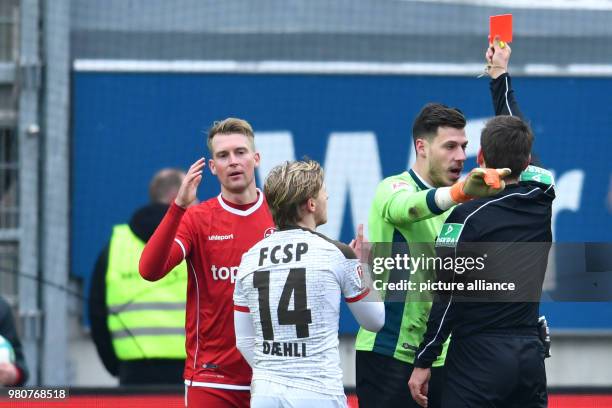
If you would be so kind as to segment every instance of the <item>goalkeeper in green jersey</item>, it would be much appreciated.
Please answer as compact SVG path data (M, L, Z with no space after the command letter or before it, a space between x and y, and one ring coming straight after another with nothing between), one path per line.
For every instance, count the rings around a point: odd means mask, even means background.
M467 138L465 132L466 119L459 110L439 104L427 104L414 121L412 132L417 161L410 170L383 180L378 187L371 208L369 218L369 240L390 257L397 255L397 249L403 245L403 252L412 257L423 256L435 256L433 244L451 208L456 204L477 197L493 195L504 189L503 177L509 174L509 170L474 169L464 181L458 182L466 159ZM418 407L411 396L407 384L412 371L415 353L423 337L432 303L425 296L414 291L395 291L384 292L386 317L385 325L377 334L360 328L356 343L356 385L360 408L381 407ZM433 364L432 375L429 385L429 408L439 407L442 386L444 382L443 366L448 341L440 356ZM411 274L403 274L402 279L409 277L411 282L423 282L436 277L428 270L420 269ZM390 270L374 278L381 278L387 283L398 280ZM379 255L379 249L373 248L374 254Z

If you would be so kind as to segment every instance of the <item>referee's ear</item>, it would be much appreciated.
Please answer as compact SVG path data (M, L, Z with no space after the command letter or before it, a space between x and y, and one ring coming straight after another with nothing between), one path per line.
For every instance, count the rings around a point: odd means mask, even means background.
M477 156L477 164L481 167L486 167L485 161L484 159L484 155L482 151L482 148L479 148Z
M526 162L523 167L523 171L524 170L532 163L532 157L530 153L529 155Z

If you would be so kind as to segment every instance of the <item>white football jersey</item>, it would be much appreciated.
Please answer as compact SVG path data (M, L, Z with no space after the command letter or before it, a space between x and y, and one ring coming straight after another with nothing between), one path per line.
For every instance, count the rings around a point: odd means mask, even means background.
M360 300L368 294L368 290L362 281L362 270L359 262L351 248L344 244L330 240L322 235L302 228L277 231L258 243L243 255L236 280L234 295L235 308L244 310L248 309L253 319L256 339L253 368L253 379L273 381L326 394L343 394L342 373L339 360L338 335L340 304L341 295L348 303Z

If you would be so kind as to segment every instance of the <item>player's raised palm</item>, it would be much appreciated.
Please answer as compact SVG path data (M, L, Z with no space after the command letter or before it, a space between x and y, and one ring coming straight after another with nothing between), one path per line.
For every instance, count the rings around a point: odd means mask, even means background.
M363 232L363 224L359 224L357 231L356 238L351 241L349 245L353 250L357 256L357 258L364 262L367 262L369 258L369 243Z
M205 165L205 158L201 158L192 164L183 180L174 203L183 208L186 208L194 202L196 198L197 189L203 177L203 168Z

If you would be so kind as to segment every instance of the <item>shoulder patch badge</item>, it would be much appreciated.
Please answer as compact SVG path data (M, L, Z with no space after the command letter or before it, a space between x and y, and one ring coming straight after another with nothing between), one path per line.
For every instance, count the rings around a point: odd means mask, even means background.
M445 247L455 247L457 244L463 228L465 224L453 223L445 223L442 227L441 231L436 241L436 246Z
M393 192L399 191L402 190L414 191L414 187L410 184L408 182L402 181L391 182L391 188Z
M520 174L519 181L526 182L532 181L547 185L554 185L554 178L552 174L553 173L548 170L536 166L530 165Z

